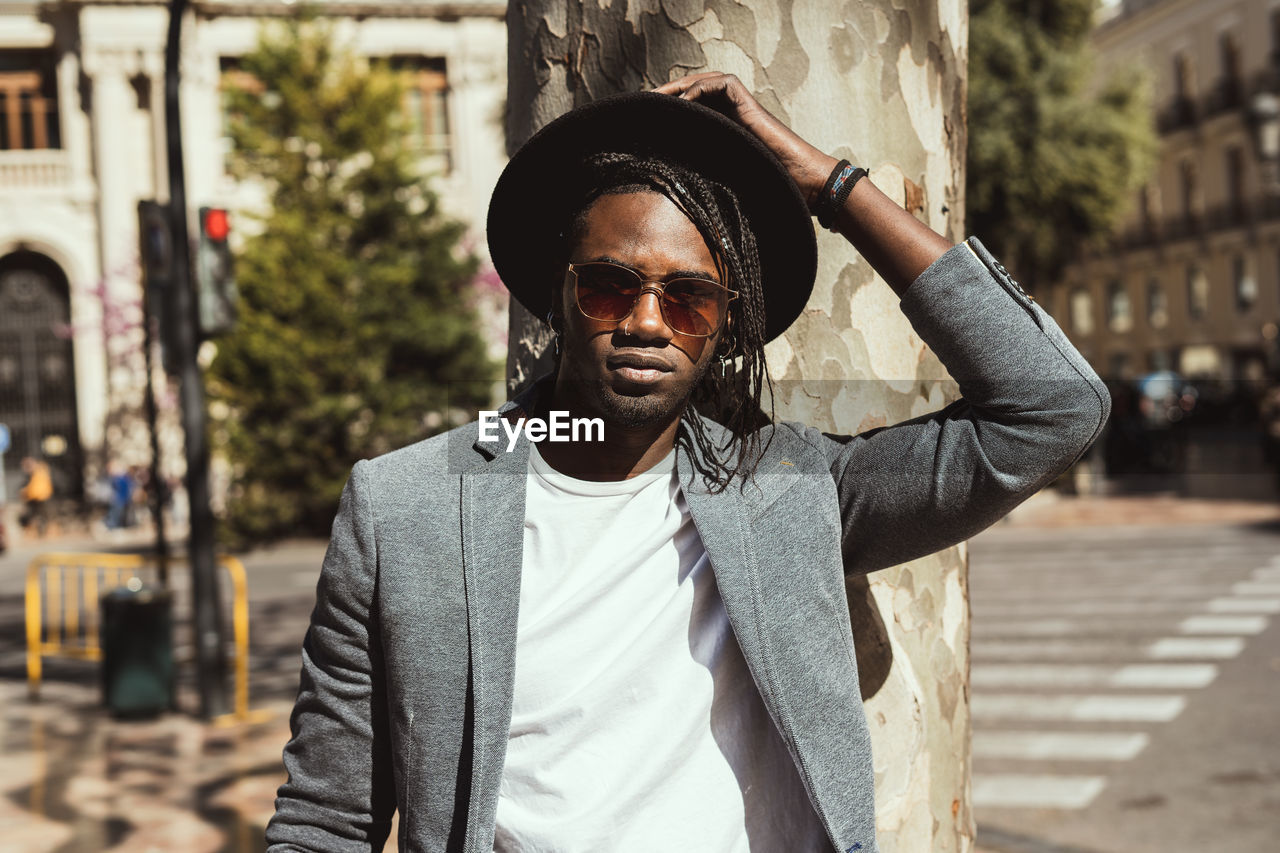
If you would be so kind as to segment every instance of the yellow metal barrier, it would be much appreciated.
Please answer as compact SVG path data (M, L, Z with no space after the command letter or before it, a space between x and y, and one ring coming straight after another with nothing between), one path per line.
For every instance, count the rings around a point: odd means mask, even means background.
M158 579L158 566L141 556L99 553L51 553L37 556L28 567L25 596L28 686L31 699L38 698L42 674L43 658L57 656L88 660L101 660L98 625L99 599L104 592L127 585L134 578L144 581ZM217 565L227 573L232 593L231 621L234 644L234 710L214 720L219 726L264 718L264 713L249 711L248 656L249 617L247 579L243 564L235 557L218 558ZM177 561L170 561L171 568L182 565Z

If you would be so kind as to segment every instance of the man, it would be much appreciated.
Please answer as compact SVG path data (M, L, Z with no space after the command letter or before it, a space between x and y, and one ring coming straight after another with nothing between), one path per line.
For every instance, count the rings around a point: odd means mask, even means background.
M495 265L515 297L552 325L559 357L555 374L502 409L503 425L474 424L355 467L338 513L304 650L303 680L284 757L289 774L267 834L274 850L380 849L398 807L401 850L530 851L875 851L871 749L859 692L844 578L937 551L986 527L1068 467L1096 437L1107 414L1106 390L1058 329L975 240L955 247L890 202L861 172L814 149L765 112L734 77L710 73L577 109L544 128L511 159L490 202L489 241ZM811 213L849 239L901 297L905 314L959 382L965 398L932 415L853 437L828 436L799 424L772 424L761 408L767 374L762 348L803 310L817 267ZM556 410L604 423L603 440L531 443L524 428ZM720 424L693 411L694 397L720 412Z

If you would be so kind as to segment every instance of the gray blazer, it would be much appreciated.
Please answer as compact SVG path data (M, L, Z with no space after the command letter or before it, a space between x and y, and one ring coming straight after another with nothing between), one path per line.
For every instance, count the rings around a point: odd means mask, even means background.
M681 443L676 466L690 510L709 557L735 637L836 851L876 851L872 760L853 647L844 576L898 564L947 547L982 530L1063 472L1097 438L1110 409L1106 388L1058 328L975 239L952 248L906 290L900 308L959 383L964 398L936 413L854 436L831 436L800 424L777 423L754 480L715 494L695 472L695 451ZM303 649L301 684L283 757L288 773L266 833L272 851L369 851L383 848L394 809L400 810L400 850L490 852L512 704L528 443L482 442L475 423L355 466L341 500Z

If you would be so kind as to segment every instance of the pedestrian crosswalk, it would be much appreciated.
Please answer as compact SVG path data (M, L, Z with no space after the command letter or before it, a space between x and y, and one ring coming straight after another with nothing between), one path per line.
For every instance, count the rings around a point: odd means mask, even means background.
M972 666L971 683L974 688L1041 687L1084 687L1153 688L1172 689L1205 687L1217 676L1217 667L1211 664L1185 664L1181 663L1159 664L1098 665L1086 664L1004 664L991 663Z
M1280 613L1280 556L1269 552L1267 539L1179 536L1141 541L1159 534L1112 531L1097 538L1064 531L1050 542L1001 536L995 531L971 542L970 567L972 617L971 708L973 723L973 803L980 809L1083 809L1101 795L1116 768L1142 754L1160 734L1160 726L1177 718Z

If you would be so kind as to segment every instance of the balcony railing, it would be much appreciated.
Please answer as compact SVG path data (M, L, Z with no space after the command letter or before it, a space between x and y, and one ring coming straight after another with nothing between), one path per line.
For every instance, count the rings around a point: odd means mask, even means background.
M58 149L0 151L0 192L12 190L53 189L65 188L70 185L71 171L66 152Z
M1222 77L1217 82L1204 99L1201 111L1205 117L1210 117L1242 107L1245 103L1243 82L1238 78Z
M1280 197L1268 195L1212 207L1202 214L1179 214L1155 220L1144 226L1135 226L1116 234L1110 239L1109 246L1112 251L1119 251L1143 248L1205 237L1214 233L1241 228L1251 228L1264 222L1280 220Z
M1172 98L1169 103L1157 112L1156 121L1158 130L1162 134L1172 133L1181 129L1194 126L1199 118L1197 105L1192 98L1184 96Z
M1202 121L1217 115L1238 110L1247 111L1253 95L1262 92L1280 93L1280 52L1274 52L1271 57L1271 64L1250 76L1248 80L1221 76L1211 89L1199 98L1184 95L1173 97L1156 111L1156 124L1160 134L1168 134L1196 126Z

